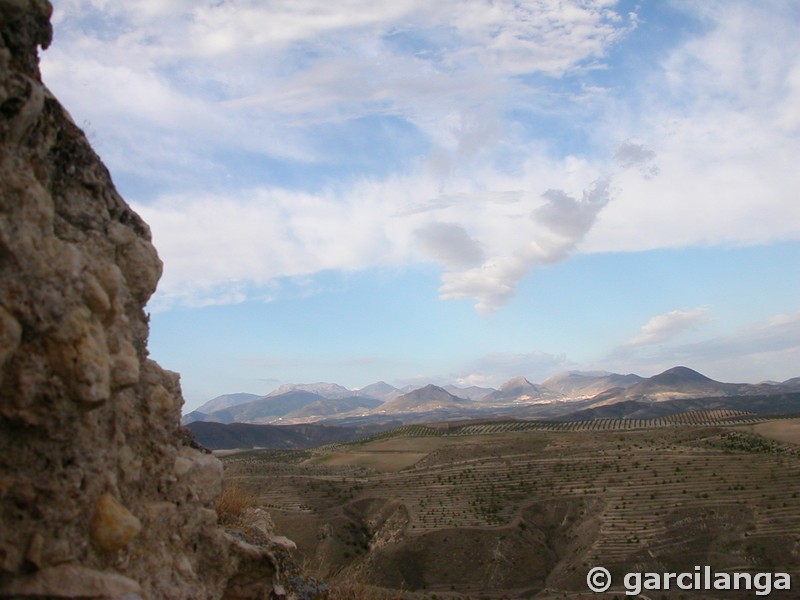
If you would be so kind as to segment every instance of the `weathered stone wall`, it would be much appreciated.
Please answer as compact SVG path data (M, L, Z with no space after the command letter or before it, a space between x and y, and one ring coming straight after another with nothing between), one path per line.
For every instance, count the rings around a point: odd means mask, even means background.
M198 599L236 595L243 577L261 580L242 597L256 597L270 587L271 569L263 550L237 541L218 528L212 502L220 490L222 473L218 460L193 448L182 437L179 422L182 401L177 375L160 368L147 353L148 319L143 309L163 270L146 225L118 195L108 173L79 128L41 82L36 47L46 48L51 41L50 4L45 0L0 0L0 597L24 597Z

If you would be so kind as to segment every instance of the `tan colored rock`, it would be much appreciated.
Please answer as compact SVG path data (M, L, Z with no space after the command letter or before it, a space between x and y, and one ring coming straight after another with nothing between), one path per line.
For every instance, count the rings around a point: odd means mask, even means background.
M30 564L37 569L40 569L43 565L43 560L42 558L44 546L44 538L42 534L36 531L33 535L30 541L27 553L26 552L25 560Z
M297 546L293 541L284 536L278 535L274 535L269 537L268 542L270 545L279 547L280 549L288 551L296 550Z
M111 552L123 548L141 532L141 521L120 503L110 493L104 493L98 499L95 505L95 509L90 526L90 533L92 541L104 551Z
M18 578L4 585L0 585L0 597L29 598L63 598L111 600L133 600L141 597L142 589L136 581L118 574L98 571L77 565L62 565L42 570L36 573Z
M84 280L84 288L83 293L84 299L88 307L95 313L100 315L104 315L110 311L112 305L108 294L95 276L90 273L86 273Z
M296 572L279 566L277 544L244 542L219 528L213 502L221 490L222 465L215 457L195 450L179 422L182 399L178 375L165 370L147 357L148 319L144 309L163 270L147 225L117 193L108 172L66 111L41 82L37 48L47 48L52 38L50 3L45 0L0 0L0 375L0 597L183 600L253 599L270 597L279 575Z
M112 356L111 377L111 387L115 390L135 385L139 380L139 373L140 365L134 346L127 340L122 340L119 346L119 350Z
M206 454L192 448L185 447L180 450L180 455L175 459L174 469L175 473L184 482L190 485L195 492L200 502L206 504L210 503L222 492L222 481L223 469L222 464L217 458L210 454Z

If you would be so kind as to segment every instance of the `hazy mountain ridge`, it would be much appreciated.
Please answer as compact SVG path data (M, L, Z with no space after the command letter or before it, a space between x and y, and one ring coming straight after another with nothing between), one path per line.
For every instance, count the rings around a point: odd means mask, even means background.
M322 396L308 391L292 390L278 395L261 397L253 401L211 413L206 420L228 423L234 422L247 423L268 423L314 402L325 400Z
M307 392L315 394L324 398L333 399L345 398L353 395L354 392L336 383L319 382L311 384L285 384L280 386L265 396L270 397L281 396L290 392Z
M634 374L620 375L620 374L601 371L588 372L574 371L569 371L549 378L542 382L543 386L570 398L591 397L611 388L625 388L642 381L644 378Z
M463 388L450 384L441 387L453 395L472 400L479 400L491 393L495 391L494 388L490 388L475 386L470 386Z
M751 396L774 392L777 388L794 386L790 385L756 384L727 383L716 381L686 367L678 366L623 388L619 387L610 388L593 397L594 402L593 406L597 406L631 400L643 402L659 402L684 398L739 396Z
M625 403L642 419L644 414L661 415L668 407L644 409L640 405L705 398L772 397L781 394L800 392L800 376L780 383L728 383L716 381L690 368L677 366L647 378L634 374L620 374L601 371L570 371L548 378L542 383L534 383L522 376L514 377L495 390L491 388L426 385L397 388L382 381L352 391L336 383L285 384L265 396L240 393L219 396L184 417L184 424L199 421L227 423L304 423L321 422L343 425L381 422L391 418L411 423L462 418L510 417L515 418L562 418L572 413ZM623 406L599 411L610 416L627 413Z
M402 392L395 387L383 381L379 381L354 391L353 394L359 396L364 396L382 401L390 400L402 394Z
M196 409L194 412L199 412L207 415L213 412L254 401L262 396L256 394L246 393L234 393L219 396L205 403Z
M542 385L532 383L523 376L516 376L499 387L499 389L492 392L480 399L480 402L484 404L499 403L538 403L544 401L551 401L563 398L563 395L548 388Z

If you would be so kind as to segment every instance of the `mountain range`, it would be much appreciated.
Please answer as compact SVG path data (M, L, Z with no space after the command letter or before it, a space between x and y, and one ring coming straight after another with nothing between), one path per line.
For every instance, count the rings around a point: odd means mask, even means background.
M637 418L674 412L683 404L694 407L700 399L714 399L716 404L736 404L738 410L747 410L748 402L759 409L753 412L768 412L770 397L781 412L791 412L796 393L798 405L794 410L800 411L800 377L779 383L773 382L753 384L718 382L686 367L678 366L648 378L632 374L572 371L553 376L541 383L533 383L521 376L513 378L496 389L489 388L427 385L418 387L397 388L381 381L357 390L351 390L335 383L291 384L283 385L265 396L244 393L228 394L214 398L184 417L184 424L202 422L289 425L316 423L344 426L358 426L394 421L413 423L458 419L497 417L524 418L568 418L572 413L579 419L635 413Z

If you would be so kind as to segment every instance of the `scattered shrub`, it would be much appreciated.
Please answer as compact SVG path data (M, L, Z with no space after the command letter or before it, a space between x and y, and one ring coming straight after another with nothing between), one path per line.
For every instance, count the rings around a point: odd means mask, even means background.
M233 482L226 482L220 495L215 502L215 508L221 525L227 527L235 527L241 523L241 520L246 510L255 506L255 495L245 489L234 480Z

